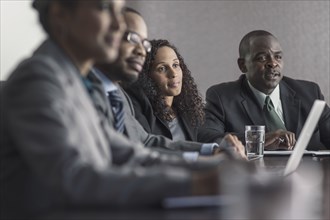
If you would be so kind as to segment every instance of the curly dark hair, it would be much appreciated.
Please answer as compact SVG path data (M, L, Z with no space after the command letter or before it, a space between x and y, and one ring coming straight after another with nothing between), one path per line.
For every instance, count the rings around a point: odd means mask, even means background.
M151 52L147 54L143 69L136 83L141 88L142 88L149 99L154 110L155 114L163 120L168 121L172 121L174 113L175 112L179 115L184 115L191 120L193 126L199 126L203 123L204 119L204 103L202 98L198 91L197 86L192 76L190 71L187 67L182 56L181 56L176 47L171 44L166 40L161 39L157 40L151 40L152 47ZM151 77L151 70L158 49L165 46L173 49L177 56L179 60L180 66L182 70L183 75L182 84L182 89L179 95L174 97L173 101L172 108L166 106L165 101L165 97L161 93L160 89Z

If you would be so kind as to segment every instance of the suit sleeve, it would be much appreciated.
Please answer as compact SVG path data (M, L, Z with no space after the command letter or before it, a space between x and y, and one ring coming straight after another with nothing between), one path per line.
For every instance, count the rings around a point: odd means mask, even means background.
M218 95L215 87L211 87L211 88L207 90L206 96L205 117L205 123L199 128L198 135L198 141L207 143L212 142L219 142L219 141L225 134L225 125L224 123L225 119L224 111L220 97Z

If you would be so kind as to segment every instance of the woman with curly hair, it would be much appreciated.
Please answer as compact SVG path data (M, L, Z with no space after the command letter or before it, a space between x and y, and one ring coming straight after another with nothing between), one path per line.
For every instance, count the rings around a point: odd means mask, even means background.
M204 117L204 113L203 109L204 105L202 98L199 94L196 84L192 76L190 71L184 62L183 58L178 51L176 47L171 44L166 40L151 40L152 47L151 51L147 55L143 69L136 83L128 88L126 90L132 99L137 120L140 122L147 132L155 134L163 135L174 140L184 140L197 141L197 129L203 123Z

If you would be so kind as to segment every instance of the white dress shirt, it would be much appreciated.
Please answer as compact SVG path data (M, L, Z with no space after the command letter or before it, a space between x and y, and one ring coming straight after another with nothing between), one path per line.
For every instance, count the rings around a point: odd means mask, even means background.
M269 96L274 106L274 109L277 114L285 126L283 112L282 106L280 98L280 88L278 84L275 89L273 91ZM256 97L261 107L262 108L263 108L265 101L267 95L261 92L252 86L250 82L248 80L248 84L252 91Z

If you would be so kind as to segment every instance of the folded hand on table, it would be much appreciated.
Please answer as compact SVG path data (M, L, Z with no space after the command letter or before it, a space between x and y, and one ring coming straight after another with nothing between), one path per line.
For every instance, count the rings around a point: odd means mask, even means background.
M292 132L280 129L273 132L270 132L266 133L265 140L265 150L292 150L296 142L295 134Z

